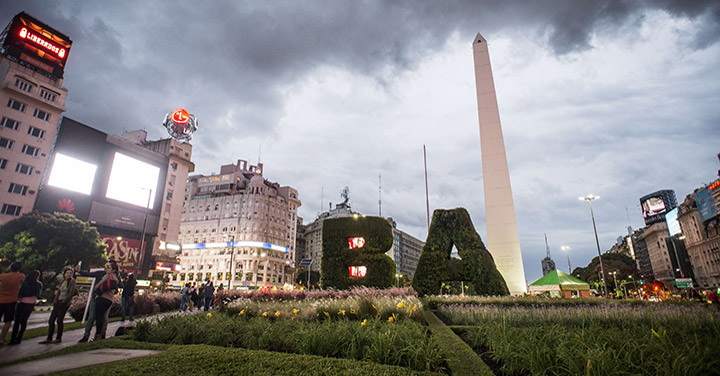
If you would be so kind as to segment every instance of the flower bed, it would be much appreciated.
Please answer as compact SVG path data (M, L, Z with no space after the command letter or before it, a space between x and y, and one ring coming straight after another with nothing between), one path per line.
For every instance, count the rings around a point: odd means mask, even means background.
M437 300L438 313L448 324L471 326L462 329L464 338L479 352L489 352L491 357L499 363L500 370L507 374L607 375L613 374L666 375L698 375L713 374L720 366L720 349L715 345L720 332L720 312L702 305L682 306L647 304L620 304L598 300L588 304L571 300L546 300L548 304L498 304L442 304Z
M134 315L141 315L152 314L179 309L180 303L180 293L176 292L168 292L160 294L145 294L141 295L135 294L134 299L135 304L134 311ZM67 312L77 321L81 321L87 302L88 294L85 294L74 297ZM113 300L113 303L110 309L110 317L115 317L120 316L121 310L121 295L116 295Z

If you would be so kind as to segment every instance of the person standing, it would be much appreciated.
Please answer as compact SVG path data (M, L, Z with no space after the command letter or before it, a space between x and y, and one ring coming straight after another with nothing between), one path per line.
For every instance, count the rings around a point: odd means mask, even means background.
M183 287L181 290L181 298L180 311L185 312L188 308L191 294L190 290L191 290L190 284L188 281ZM192 307L190 307L191 312L192 311Z
M39 342L41 344L46 344L53 343L52 338L54 333L56 320L58 329L56 339L54 343L59 343L62 341L62 337L64 326L64 318L73 297L78 294L76 283L74 276L74 270L70 267L65 267L63 270L63 279L58 285L54 294L54 302L53 307L48 324L48 335L46 340Z
M43 289L43 285L40 281L40 272L37 270L32 270L26 277L19 290L18 297L19 299L16 308L16 315L10 342L9 345L15 345L20 344L26 328L28 319L29 318L38 299Z
M14 319L19 290L21 285L25 278L23 274L18 271L23 267L21 263L16 261L11 264L9 269L6 273L0 274L0 316L3 320L4 323L0 337L0 346L5 346L5 338L9 330Z
M120 283L119 270L117 264L109 262L105 264L105 275L99 282L95 288L94 292L98 295L95 300L95 315L96 327L95 340L101 339L105 339L106 324L110 308L111 308L114 297L120 287Z
M190 290L191 309L190 307L191 312L194 308L198 308L196 309L200 310L199 297L196 286L196 283L193 283Z
M129 321L134 321L133 315L134 313L134 294L137 283L135 279L134 274L130 273L125 281L121 297L122 306L121 307L121 321L125 321L126 308L128 309L129 317Z
M207 311L210 309L210 306L213 302L214 289L212 281L211 282L210 280L204 288L203 293L205 298L204 305L204 310Z

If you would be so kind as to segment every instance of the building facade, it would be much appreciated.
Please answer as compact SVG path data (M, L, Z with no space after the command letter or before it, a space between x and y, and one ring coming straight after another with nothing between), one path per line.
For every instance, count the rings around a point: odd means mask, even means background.
M301 203L296 189L266 180L263 176L263 165L252 166L243 160L238 160L237 164L223 165L219 174L190 176L186 187L178 241L183 245L180 260L181 270L173 276L171 283L178 286L183 283L210 280L216 285L223 284L226 288L232 279L232 287L257 288L267 286L280 286L293 283L295 262L295 248L297 221L297 211Z
M397 224L392 218L387 218L393 228L393 246L391 250L388 254L395 261L396 267L396 273L400 274L409 279L412 279L417 268L419 257L425 244L424 242L398 229Z
M305 231L303 235L304 243L304 252L297 258L302 259L313 259L312 263L309 268L314 272L320 272L321 268L322 250L322 226L324 221L328 219L344 217L348 217L360 214L351 210L347 197L344 202L336 205L335 208L330 207L328 211L322 213L312 222L304 226Z
M684 239L685 247L690 260L695 280L699 287L706 288L720 288L720 227L717 214L705 220L698 207L695 194L689 194L679 208L678 218ZM720 187L716 188L720 194ZM706 188L695 190L697 192Z
M19 13L2 34L2 55L0 59L0 185L0 225L25 213L32 211L43 174L44 174L56 132L63 112L68 91L63 87L62 68L69 52L63 52L64 58L61 63L55 56L56 69L45 61L54 57L32 42L17 42L15 20L21 19L33 22L27 34L35 31L39 34L48 36L52 35L71 43L68 38L24 13ZM44 60L37 55L45 56Z
M667 222L662 222L656 222L639 230L636 240L636 254L642 248L643 253L646 249L654 279L662 281L672 281L675 277L672 257L668 248L666 240L670 235L667 226ZM645 273L641 265L641 272Z

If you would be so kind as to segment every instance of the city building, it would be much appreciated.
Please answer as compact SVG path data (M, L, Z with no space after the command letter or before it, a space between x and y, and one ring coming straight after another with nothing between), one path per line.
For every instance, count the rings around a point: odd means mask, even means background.
M646 249L652 270L652 274L656 280L665 281L669 282L675 279L675 274L673 264L675 264L670 253L666 240L670 237L666 221L656 222L639 230L635 241L636 249L636 254L640 255L642 251L643 257ZM640 270L645 277L648 277L643 269L644 265L641 264Z
M216 285L223 284L227 287L231 279L233 288L255 288L267 286L279 287L293 283L295 267L297 211L301 203L296 189L266 180L263 176L263 165L252 166L242 159L236 163L222 166L219 174L190 176L186 187L178 240L183 248L180 258L181 270L171 278L171 284L178 286L183 283L210 280Z
M398 229L397 224L391 217L387 219L392 224L393 238L393 246L388 255L395 261L396 267L396 273L402 275L408 279L412 279L417 268L419 257L425 244L426 243Z
M473 50L480 136L487 235L487 248L493 257L497 268L504 278L511 294L518 295L525 293L527 289L520 245L506 153L490 60L487 40L478 33L473 42Z
M720 196L720 180L716 180L706 187L697 189L691 194L687 195L684 201L680 205L677 220L679 222L685 247L690 260L694 277L698 287L707 288L720 288L720 233L718 201L714 198Z
M305 230L303 236L305 248L303 253L297 259L309 259L313 260L309 271L320 272L321 268L322 250L322 226L324 221L328 219L344 217L348 217L362 214L352 211L349 201L349 191L347 187L343 191L341 196L345 199L343 202L336 205L332 209L332 203L329 204L329 210L325 212L320 213L314 221L304 226Z
M177 198L172 194L179 189L183 193L188 172L194 169L191 159L192 145L171 140L147 141L145 131L128 132L120 136L108 134L64 116L58 129L48 167L48 172L44 173L35 204L35 209L44 212L62 212L72 214L96 227L108 249L108 256L116 260L121 268L131 271L137 269L145 276L156 267L154 256L160 257L160 240L172 242L179 231L179 222L173 219L182 209L182 194Z
M647 244L643 235L644 233L644 228L633 231L632 239L632 243L634 247L636 259L635 257L637 267L643 277L649 280L654 280L655 276L654 275Z
M639 199L645 224L649 226L655 223L665 221L665 214L677 207L677 199L674 190L665 189L654 192L644 196Z
M33 209L42 177L45 173L53 141L63 112L68 91L63 86L64 68L72 43L68 37L40 21L23 12L15 16L0 36L0 77L2 81L0 88L0 190L1 195L0 221L1 225ZM48 40L38 39L39 35Z

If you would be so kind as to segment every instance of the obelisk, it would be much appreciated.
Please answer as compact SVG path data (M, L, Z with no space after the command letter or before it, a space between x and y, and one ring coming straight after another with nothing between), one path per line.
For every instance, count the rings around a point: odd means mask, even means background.
M480 135L487 235L487 247L493 258L497 268L504 277L511 294L516 295L526 292L526 284L515 213L504 142L488 49L487 41L478 33L473 43L473 47Z

